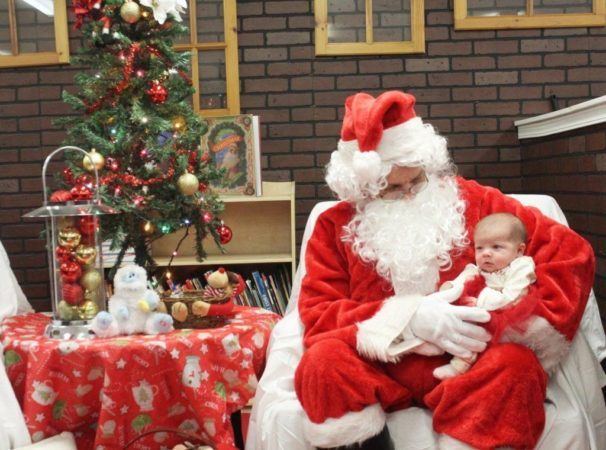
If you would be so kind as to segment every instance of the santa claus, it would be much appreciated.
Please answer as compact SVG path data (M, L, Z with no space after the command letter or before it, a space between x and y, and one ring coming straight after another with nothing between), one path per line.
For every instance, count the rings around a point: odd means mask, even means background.
M432 409L434 429L441 434L440 448L533 448L541 435L545 419L543 405L549 373L567 351L580 322L593 279L594 257L590 245L576 233L493 189L457 177L447 151L446 140L415 114L412 95L393 91L375 97L362 93L347 98L340 143L328 164L326 182L342 201L319 217L307 247L306 261L307 273L300 290L299 313L305 329L304 338L305 351L295 374L295 390L306 414L305 435L318 449L350 445L354 448L393 449L385 423L387 413L414 405ZM456 277L475 256L469 238L480 218L495 212L511 212L523 221L529 233L527 254L535 260L537 281L527 292L537 302L532 316L521 325L506 331L500 342L485 348L491 337L481 324L491 321L490 313L479 308L452 304L461 294L460 286L437 293L437 286ZM453 356L466 358L479 351L478 360L468 372L441 382L432 373Z

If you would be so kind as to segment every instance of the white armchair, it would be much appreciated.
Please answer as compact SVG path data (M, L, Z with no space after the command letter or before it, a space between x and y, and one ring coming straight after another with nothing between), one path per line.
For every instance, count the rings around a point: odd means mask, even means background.
M606 376L598 363L606 357L606 339L599 315L596 300L592 290L583 318L580 331L573 341L570 352L551 378L547 389L545 430L537 446L539 450L601 450L606 449L606 408L601 390L606 383ZM305 441L303 433L303 412L294 391L294 373L303 352L302 340L303 328L296 306L302 279L305 273L305 248L318 216L336 202L323 202L316 205L308 219L301 248L300 263L293 284L291 297L286 315L274 328L268 348L268 359L265 371L258 385L251 416L246 444L246 450L313 450L312 446ZM428 450L437 448L436 440L437 436L432 429L431 412L425 409L413 407L388 415L388 426L397 450ZM552 197L541 195L511 195L525 205L537 207L545 214L567 225L563 212Z

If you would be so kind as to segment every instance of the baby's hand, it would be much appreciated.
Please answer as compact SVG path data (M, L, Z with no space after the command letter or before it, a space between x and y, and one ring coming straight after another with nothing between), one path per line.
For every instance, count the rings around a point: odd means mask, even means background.
M473 306L477 306L478 301L477 297L467 296L462 298L462 302L464 305Z
M453 287L453 283L449 281L446 282L440 286L439 291L443 291L449 289Z

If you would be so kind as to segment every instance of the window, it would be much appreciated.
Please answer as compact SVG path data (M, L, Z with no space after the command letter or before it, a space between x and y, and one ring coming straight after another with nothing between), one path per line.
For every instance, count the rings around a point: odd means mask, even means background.
M175 44L176 50L191 51L192 55L192 80L196 92L193 98L193 107L195 111L206 117L240 114L237 34L236 0L189 0L188 9L185 20L189 20L190 37Z
M580 27L597 26L602 26L606 24L604 0L454 0L455 28L461 30L494 29L539 28Z
M316 55L359 55L421 53L425 52L424 37L424 0L314 0L316 26L315 31L315 41Z
M0 67L13 67L47 65L65 63L69 63L69 53L67 23L67 13L65 0L0 0Z

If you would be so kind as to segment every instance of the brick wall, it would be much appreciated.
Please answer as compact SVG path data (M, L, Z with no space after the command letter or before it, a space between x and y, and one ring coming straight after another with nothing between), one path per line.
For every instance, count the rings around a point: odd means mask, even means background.
M238 1L238 8L242 112L259 114L262 120L263 156L263 175L266 180L295 180L297 184L297 219L300 233L309 211L318 199L326 199L331 195L323 184L323 168L337 143L344 100L350 94L363 90L376 94L386 89L404 89L417 95L418 113L447 136L461 174L511 192L522 191L521 155L513 120L552 111L551 96L556 94L560 108L606 94L606 29L515 30L458 32L453 30L452 2L444 0L426 0L426 53L421 55L397 55L370 57L314 57L312 1L290 1ZM46 305L46 263L41 241L37 240L39 226L21 222L20 214L40 204L41 199L39 177L42 158L60 143L63 134L51 126L51 119L71 112L60 100L60 90L71 87L75 70L65 67L0 70L0 238L7 247L19 279L36 305Z
M564 211L571 226L591 242L596 254L597 270L594 288L601 307L603 318L606 311L606 215L606 156L606 124L601 124L561 134L540 138L524 140L521 144L522 178L522 187L524 192L549 194L556 198Z

